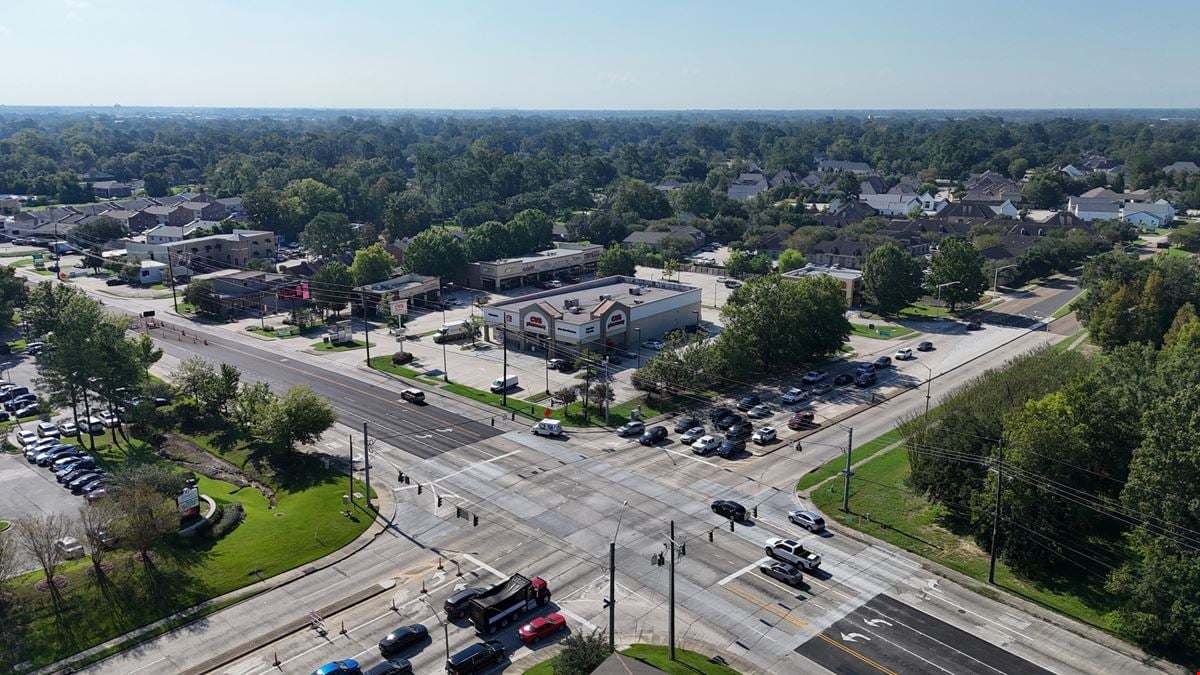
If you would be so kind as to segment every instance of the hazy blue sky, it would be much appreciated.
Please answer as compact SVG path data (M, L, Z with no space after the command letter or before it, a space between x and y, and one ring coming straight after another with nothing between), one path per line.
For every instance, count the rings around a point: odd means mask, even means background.
M404 0L0 0L0 49L8 79L0 103L39 105L112 105L630 109L1018 108L1029 107L1200 107L1200 42L1191 30L1200 24L1200 1L1022 0L975 2L968 0L760 0L756 2L693 0L514 0L510 1Z

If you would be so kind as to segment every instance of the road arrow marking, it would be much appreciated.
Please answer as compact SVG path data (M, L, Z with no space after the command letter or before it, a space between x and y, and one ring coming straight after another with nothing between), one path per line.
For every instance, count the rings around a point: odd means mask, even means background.
M848 642L856 642L860 639L870 641L871 637L855 632L847 634L842 632L841 636L842 640Z
M894 625L890 622L883 619L865 619L864 622L868 625L873 627L877 627L881 625L889 626L890 627Z
M436 429L437 432L442 433L449 433L453 431L453 428L446 428L444 429Z
M425 434L423 435L415 435L414 438L419 439L425 439L432 438L432 434Z

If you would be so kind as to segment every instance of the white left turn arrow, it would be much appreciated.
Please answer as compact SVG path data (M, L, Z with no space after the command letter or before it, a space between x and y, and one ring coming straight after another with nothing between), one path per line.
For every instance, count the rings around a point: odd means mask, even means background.
M881 619L865 619L864 622L868 625L873 627L877 627L881 625L888 626L892 626L893 624L887 620Z
M859 633L854 632L847 634L842 632L841 636L842 640L848 642L856 642L861 639L864 640L869 641L872 639L865 635Z

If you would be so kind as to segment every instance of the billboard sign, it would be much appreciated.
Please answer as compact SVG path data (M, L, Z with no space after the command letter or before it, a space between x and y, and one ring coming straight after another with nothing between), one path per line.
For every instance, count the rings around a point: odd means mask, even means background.
M408 304L408 299L398 299L396 300L392 300L389 305L389 310L392 316L401 316L407 314Z

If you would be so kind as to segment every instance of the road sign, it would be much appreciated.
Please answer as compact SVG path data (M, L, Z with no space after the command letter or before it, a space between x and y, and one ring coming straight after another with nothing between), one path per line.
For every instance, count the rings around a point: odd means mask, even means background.
M398 299L390 302L389 309L392 316L399 316L407 314L408 303L407 299Z

